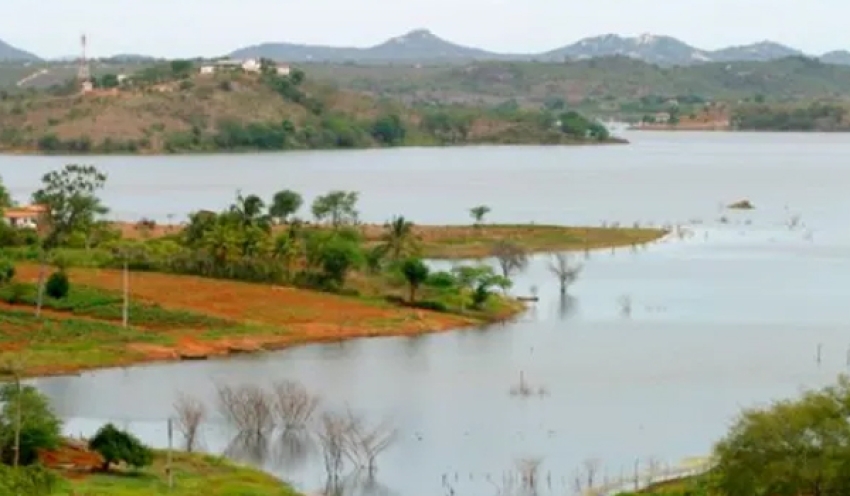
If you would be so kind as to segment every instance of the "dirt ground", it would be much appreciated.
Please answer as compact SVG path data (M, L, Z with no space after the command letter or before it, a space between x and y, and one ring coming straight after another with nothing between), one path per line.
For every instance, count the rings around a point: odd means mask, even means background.
M359 337L410 335L448 330L479 323L474 319L428 311L396 307L323 293L290 288L158 273L132 273L130 285L131 297L137 300L158 304L166 308L186 310L244 323L252 327L220 330L205 329L172 331L160 330L147 331L167 333L175 338L172 346L128 342L127 349L140 356L142 361L203 358L270 349L277 349L304 343L335 341ZM71 284L82 284L119 292L123 284L120 270L70 269ZM31 265L19 265L17 279L34 283L38 277L38 267ZM55 369L40 373L59 373L65 370L57 363ZM51 312L53 318L62 312Z

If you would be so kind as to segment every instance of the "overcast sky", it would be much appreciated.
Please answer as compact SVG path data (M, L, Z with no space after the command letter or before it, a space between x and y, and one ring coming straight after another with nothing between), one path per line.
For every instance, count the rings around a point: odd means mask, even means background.
M588 36L607 33L636 35L647 32L674 36L696 46L709 49L770 39L813 53L850 47L850 0L145 0L0 0L0 39L45 58L78 54L80 33L88 33L92 57L126 52L169 57L220 55L246 45L270 41L356 46L369 46L416 28L427 28L439 36L458 43L504 52L538 52L558 47Z

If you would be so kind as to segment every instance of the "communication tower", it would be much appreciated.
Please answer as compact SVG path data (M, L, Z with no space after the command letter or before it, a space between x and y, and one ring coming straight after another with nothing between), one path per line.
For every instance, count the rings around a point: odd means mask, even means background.
M87 37L84 33L81 37L81 56L79 61L78 74L78 79L81 85L81 88L84 93L92 90L91 76L90 72L89 63L87 57Z

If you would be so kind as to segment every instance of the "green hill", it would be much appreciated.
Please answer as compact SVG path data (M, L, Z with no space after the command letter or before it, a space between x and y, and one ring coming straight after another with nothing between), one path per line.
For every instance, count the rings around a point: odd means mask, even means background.
M409 102L451 101L468 103L491 104L514 100L521 105L539 105L558 98L574 103L596 103L616 109L620 103L634 101L651 95L697 100L734 102L758 97L776 101L824 99L842 99L850 96L850 67L828 64L806 57L792 57L766 62L723 62L681 67L661 67L626 57L608 57L562 63L522 62L479 62L458 66L423 66L401 65L382 67L351 64L339 65L318 64L304 66L316 79L330 81L342 88L402 99Z

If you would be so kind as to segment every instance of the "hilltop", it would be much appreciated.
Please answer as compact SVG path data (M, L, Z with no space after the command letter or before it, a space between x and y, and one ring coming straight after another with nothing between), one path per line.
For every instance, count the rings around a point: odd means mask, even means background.
M415 109L390 100L379 100L371 96L337 89L310 80L298 68L280 76L273 70L244 71L240 66L202 75L190 61L173 61L168 64L152 66L132 76L105 74L96 79L96 90L82 95L72 83L45 93L6 95L0 101L0 150L57 153L142 153L339 148L410 145L443 145L473 143L522 143L545 144L599 142L611 141L605 128L576 114L567 115L560 126L554 115L537 111L500 112L462 107Z

